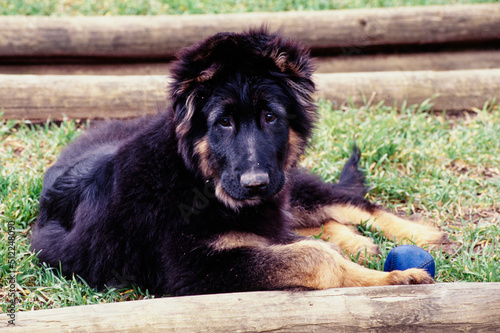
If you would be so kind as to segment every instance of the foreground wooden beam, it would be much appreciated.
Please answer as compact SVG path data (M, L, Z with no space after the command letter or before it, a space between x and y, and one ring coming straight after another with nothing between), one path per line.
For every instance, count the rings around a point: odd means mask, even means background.
M43 121L49 118L60 120L64 115L71 118L127 118L160 111L166 107L167 77L151 75L143 76L84 76L34 75L0 75L0 108L4 113L4 118ZM485 102L495 98L500 101L500 69L438 72L430 71L318 74L314 77L318 89L316 97L328 99L334 102L337 108L349 101L358 106L363 106L368 99L375 103L383 100L388 105L401 105L405 101L410 105L419 104L430 97L437 95L432 101L434 110L469 110L473 108L482 108Z
M74 17L28 17L0 16L0 56L17 60L21 57L95 57L160 58L169 57L181 48L221 31L240 31L249 27L256 27L266 24L274 31L282 27L286 35L302 40L306 45L314 49L340 48L344 54L356 54L366 46L395 45L418 45L438 43L489 42L500 40L500 4L482 4L476 5L410 7L307 12L253 13L214 15L160 16Z
M281 332L370 332L374 331L393 332L494 332L500 330L500 283L452 283L431 285L333 289L321 291L299 292L258 292L167 298L24 312L17 313L16 326L8 328L4 332L52 332L57 331L94 332L151 332L155 331L170 332ZM0 327L7 326L6 314L1 314Z

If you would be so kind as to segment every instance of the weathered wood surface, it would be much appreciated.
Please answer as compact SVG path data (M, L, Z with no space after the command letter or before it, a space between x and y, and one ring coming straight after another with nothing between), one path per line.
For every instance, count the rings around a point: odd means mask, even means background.
M348 100L352 101L354 105L363 106L370 99L374 105L382 100L388 106L402 105L403 101L407 101L407 105L419 104L430 97L435 96L432 100L433 110L461 111L476 108L482 108L485 102L493 99L500 100L500 69L481 70L433 71L385 72L361 73L342 73L317 75L316 80L318 92L315 96L333 101L335 106L339 107Z
M36 121L49 119L60 120L65 116L72 118L130 118L163 110L167 104L166 100L167 76L69 76L47 75L0 75L0 107L4 112L4 118L32 120Z
M5 65L0 63L0 74L18 74L41 75L128 75L167 75L171 66L171 62L133 62L131 63L83 63L71 64L59 63L50 65L42 64ZM499 63L498 67L500 68L500 51L499 54Z
M438 71L500 68L500 50L466 50L468 51L445 52L434 52L402 54L386 54L351 56L320 57L314 58L318 73L359 72L386 71L402 71L431 70ZM0 65L0 74L64 75L166 75L170 67L170 62L147 62L113 63L111 59L108 63L101 63L58 64L50 65L45 64L15 65Z
M412 71L427 70L440 71L500 68L500 50L467 50L469 51L451 52L434 52L402 54L384 54L353 56L321 57L315 59L318 67L317 73L363 72L388 71Z
M367 332L493 332L500 330L500 283L451 283L431 285L333 289L321 291L299 292L256 292L167 298L24 312L16 313L16 327L5 328L5 332L35 332L39 333L59 331L68 332L149 332L157 331L168 332ZM6 327L6 314L1 314L0 327Z
M170 56L182 48L220 31L237 31L266 24L274 31L282 27L286 35L302 40L306 45L314 49L342 48L344 54L355 54L367 46L396 45L492 41L500 40L500 4L477 4L475 5L414 7L305 12L252 13L213 15L159 16L75 17L30 17L8 16L0 17L0 57L38 57L69 56L163 58Z
M167 104L167 76L81 76L47 75L0 75L0 107L4 112L4 118L13 119L24 119L37 121L49 118L62 119L64 115L71 118L128 118L163 110ZM408 105L419 104L431 96L438 95L432 101L434 110L469 110L473 108L481 108L485 102L494 98L500 101L500 69L483 70L447 71L443 72L428 71L319 74L315 76L317 90L316 97L332 100L338 108L349 100L361 107L370 97L374 104L382 100L388 105L401 105L406 100Z

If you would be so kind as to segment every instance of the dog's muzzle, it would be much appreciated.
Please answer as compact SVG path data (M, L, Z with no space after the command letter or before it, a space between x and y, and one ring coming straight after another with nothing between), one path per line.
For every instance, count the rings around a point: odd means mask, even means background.
M246 189L251 196L256 196L265 193L268 187L270 181L268 172L263 171L249 171L242 174L240 178L240 185L245 189Z

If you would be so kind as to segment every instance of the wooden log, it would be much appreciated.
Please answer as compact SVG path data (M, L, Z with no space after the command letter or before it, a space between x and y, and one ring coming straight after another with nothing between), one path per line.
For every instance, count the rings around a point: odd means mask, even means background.
M440 71L455 70L500 68L500 50L470 50L457 52L431 52L411 54L387 54L352 56L320 57L314 58L318 73L356 72L389 71L404 71L427 70ZM44 65L40 64L22 65L0 65L0 74L63 75L166 75L170 67L170 62L132 62L130 63L92 63Z
M67 76L49 75L0 75L0 110L4 110L4 118L24 119L37 121L49 119L60 120L65 116L72 118L124 118L135 117L149 113L154 113L165 108L166 102L167 76Z
M500 50L468 50L470 51L450 52L431 52L411 54L385 54L354 56L320 57L315 59L318 67L317 72L322 73L361 72L390 71L418 71L425 70L440 71L500 68ZM0 73L2 69L0 66Z
M384 101L387 106L401 106L404 100L409 105L419 104L432 96L433 110L463 111L483 107L484 103L493 99L500 100L500 69L491 69L483 70L433 71L381 72L363 73L318 74L315 79L317 90L316 97L323 98L333 101L335 107L342 107L348 100L357 106L364 106L369 99L374 104Z
M133 62L131 63L98 63L90 64L86 63L80 64L58 64L48 65L44 64L4 65L0 65L0 74L19 74L42 75L123 75L167 75L171 66L171 62ZM499 56L500 59L500 51Z
M56 331L93 332L151 332L155 331L172 332L335 332L461 332L465 331L480 332L494 332L500 330L500 283L449 283L447 284L333 289L321 291L295 292L271 291L167 298L24 312L16 313L16 327L5 328L5 332L35 332L39 333ZM6 327L6 315L2 313L0 325Z
M13 58L66 56L163 58L169 57L181 48L220 31L238 31L267 24L272 31L282 27L286 35L300 39L308 46L314 49L342 48L344 54L359 53L364 47L382 45L397 45L491 41L500 41L500 4L480 4L476 5L412 7L306 12L250 13L211 15L159 16L75 17L32 17L0 16L0 56Z
M146 76L88 76L28 75L0 75L0 108L4 113L3 117L9 119L24 119L36 121L43 121L50 117L56 120L62 119L64 115L71 118L128 118L163 110L167 104L166 97L167 77L150 75ZM336 107L340 107L350 100L355 105L362 106L373 95L372 102L377 103L383 100L388 105L402 105L403 101L407 101L408 105L418 104L431 97L438 94L432 101L434 110L469 110L473 108L482 108L485 102L494 98L500 101L500 69L438 72L430 71L316 74L315 79L317 90L316 97L332 100Z

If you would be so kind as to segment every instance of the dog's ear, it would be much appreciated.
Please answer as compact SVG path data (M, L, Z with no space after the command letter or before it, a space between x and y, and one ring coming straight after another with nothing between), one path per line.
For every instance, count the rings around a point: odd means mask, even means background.
M235 40L235 34L227 33L219 33L191 47L183 49L177 56L178 60L172 65L171 73L173 81L170 86L171 99L182 98L185 93L189 94L196 90L200 85L210 80L225 67L232 57L231 52L234 48Z
M264 56L272 60L278 71L277 75L282 78L289 88L289 93L295 97L297 103L296 107L300 108L300 110L289 110L289 125L304 138L309 138L312 130L313 124L316 118L316 107L313 101L313 94L315 90L315 86L312 78L315 68L314 64L311 58L309 49L298 42L284 38L279 34L273 34L270 38L262 52Z
M284 38L279 34L274 34L267 44L264 50L263 55L272 59L278 69L285 75L306 80L310 80L315 68L311 59L309 49L298 42ZM308 83L310 91L314 91L314 85L312 81Z

